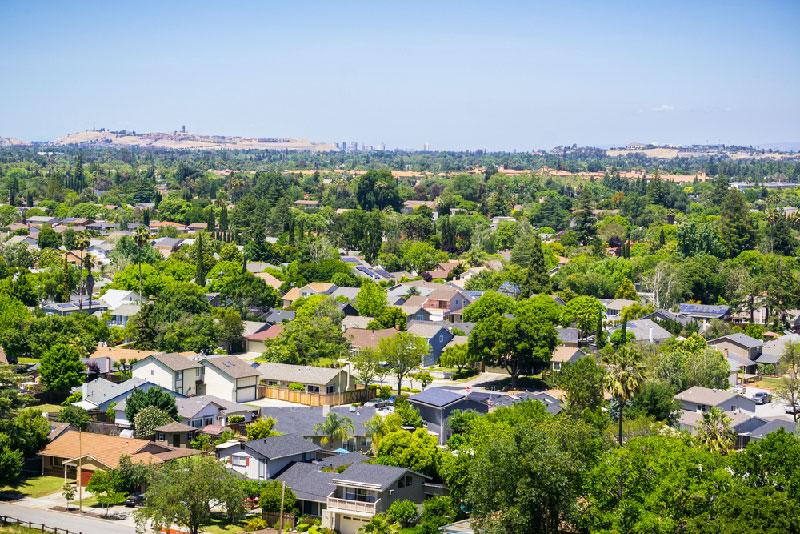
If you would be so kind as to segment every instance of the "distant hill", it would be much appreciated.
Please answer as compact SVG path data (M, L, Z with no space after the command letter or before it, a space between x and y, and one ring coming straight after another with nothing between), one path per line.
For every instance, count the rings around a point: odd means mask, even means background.
M338 151L337 147L328 143L313 142L305 139L287 138L251 138L205 135L181 132L171 133L140 133L125 131L90 130L71 134L55 140L52 144L61 146L70 145L118 147L134 147L187 150L279 150L319 152Z
M0 137L0 147L26 146L29 144L18 139L12 138Z
M777 143L771 143L758 145L758 148L764 149L775 150L783 152L800 152L800 142L779 142Z

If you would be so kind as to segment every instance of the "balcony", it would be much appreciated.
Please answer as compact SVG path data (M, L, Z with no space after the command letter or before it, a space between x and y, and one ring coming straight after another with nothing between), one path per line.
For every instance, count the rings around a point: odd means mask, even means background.
M346 512L368 516L372 516L376 515L380 499L379 499L374 502L368 502L356 500L350 500L333 497L333 492L327 496L327 508L332 511Z

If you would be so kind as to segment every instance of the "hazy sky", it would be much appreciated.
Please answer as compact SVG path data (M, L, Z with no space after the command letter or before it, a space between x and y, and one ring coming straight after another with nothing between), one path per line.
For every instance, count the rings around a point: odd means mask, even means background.
M185 124L191 132L249 136L290 136L330 142L347 140L419 149L426 141L434 149L532 149L564 144L622 145L628 142L756 144L800 140L800 3L796 1L640 1L457 2L237 1L194 2L160 1L49 2L0 0L0 135L42 141L94 127L170 132Z

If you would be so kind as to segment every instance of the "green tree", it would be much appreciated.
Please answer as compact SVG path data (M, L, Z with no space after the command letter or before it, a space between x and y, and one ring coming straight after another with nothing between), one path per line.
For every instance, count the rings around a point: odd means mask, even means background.
M263 511L270 513L287 512L291 511L295 506L296 500L296 496L290 488L286 486L283 498L283 510L281 510L281 502L282 484L278 481L267 481L264 486L259 498L259 504Z
M438 364L444 367L453 367L457 369L458 373L461 373L464 368L477 361L474 355L469 350L468 344L458 344L447 348L443 351Z
M145 245L149 243L150 237L149 229L145 228L145 226L141 226L137 228L133 238L137 248L137 261L139 285L139 295L144 296L142 292L142 273L141 268L142 254L142 250Z
M357 381L361 383L365 388L371 384L377 375L382 362L381 357L378 351L369 347L364 347L357 352L351 359L353 374Z
M587 186L582 189L574 219L575 223L575 231L582 246L587 246L596 234L596 218L593 212L593 203L592 194Z
M436 437L429 434L426 429L418 428L413 433L402 429L388 434L381 439L377 449L377 462L407 468L429 476L437 476L440 454Z
M570 323L575 322L579 328L581 338L584 338L593 328L597 320L605 310L604 306L595 298L590 296L579 296L568 301L563 310L563 319L564 323Z
M531 249L530 260L527 270L526 275L521 294L522 297L528 297L535 294L546 294L550 292L551 286L551 279L545 261L541 240L535 232L532 239L533 245Z
M495 314L514 314L517 305L512 297L492 291L488 291L475 302L464 309L463 318L465 322L472 322L476 323Z
M81 407L75 406L68 406L60 409L58 416L58 420L62 422L67 423L76 428L81 429L85 429L90 419L87 411Z
M71 388L82 384L85 378L85 366L80 360L81 354L79 350L73 346L61 343L55 345L49 350L43 354L39 371L41 380L49 391L66 392Z
M713 406L709 411L702 414L702 421L696 437L699 442L706 448L715 453L727 454L732 450L734 443L734 435L730 427L731 418L720 409Z
M335 441L343 442L351 438L354 432L353 424L351 419L333 412L329 412L323 422L315 424L314 429L314 435L322 435L321 442L322 446L326 446Z
M619 427L618 442L622 446L622 431L623 409L624 405L639 393L643 385L644 375L643 353L634 345L628 344L620 347L615 351L608 354L604 357L604 362L607 366L604 385L609 394L617 401L619 408L618 421Z
M614 299L623 299L632 300L637 302L639 301L639 297L630 279L626 278L625 277L616 292Z
M240 345L244 330L244 325L240 313L229 308L223 308L217 315L217 321L218 339L227 343L231 353L236 352Z
M159 427L175 421L167 412L155 406L146 406L137 412L134 418L134 425L136 437L143 439L149 439L153 437L155 433L155 429Z
M777 398L792 406L800 405L800 343L794 342L788 342L785 345L779 361L780 368L783 373L780 384L776 390L775 394ZM796 424L798 417L797 410L793 410L793 418Z
M61 239L57 232L51 228L49 224L44 224L39 232L38 241L39 249L47 249L45 248L58 249L61 245Z
M399 524L403 528L411 527L417 520L419 514L417 507L412 501L405 499L399 499L392 503L387 512L387 516L394 522Z
M359 529L358 533L369 534L395 534L399 532L399 528L397 524L393 522L393 520L385 514L377 514L361 527Z
M603 405L603 385L604 371L595 361L592 356L581 357L577 362L565 364L561 371L555 378L556 385L565 392L566 410L569 414L580 415L585 409L596 410Z
M142 410L148 407L155 407L164 412L173 420L178 420L178 414L176 402L174 397L159 387L152 387L146 390L136 388L126 400L126 407L125 411L127 420L135 424L136 415Z
M273 429L277 422L273 417L266 417L252 422L246 426L246 431L248 440L258 440L273 436L281 435Z
M418 428L422 427L422 419L418 410L408 402L406 398L401 396L396 398L394 402L394 413L400 418L403 427L411 427Z
M200 231L198 234L195 243L194 253L194 258L196 269L194 279L195 283L203 287L206 285L206 278L203 236L204 232Z
M422 358L430 351L426 339L408 332L400 332L393 337L381 339L378 346L378 352L382 361L386 362L397 379L397 394L401 394L403 378L415 368L422 364Z
M386 293L384 289L380 287L373 281L367 278L362 283L361 288L356 297L356 306L360 315L368 317L380 317L386 308L387 304Z
M11 440L13 448L21 451L26 458L30 458L36 455L47 443L50 430L50 425L46 418L42 416L42 411L37 408L26 408L19 411L17 415L12 419L0 420L0 432L7 434Z
M720 235L728 255L731 259L744 251L754 249L758 242L758 230L749 211L749 208L743 194L737 189L731 189L725 196L720 209L721 214L720 221Z
M107 517L109 507L123 503L128 495L121 486L119 478L115 475L113 471L96 471L89 480L86 489L94 495L98 501L105 509L105 514Z
M23 453L11 447L11 440L8 435L0 433L0 484L6 485L14 482L19 478L23 463Z
M425 500L421 516L421 526L424 534L437 534L441 527L453 522L458 515L458 511L455 506L451 497L447 496L439 496Z
M186 527L191 534L199 534L203 526L210 524L212 517L212 506L224 505L227 514L235 519L243 517L245 496L234 475L212 457L199 455L180 458L159 465L153 468L143 507L134 512L138 530L144 530L147 524L156 531L174 524Z

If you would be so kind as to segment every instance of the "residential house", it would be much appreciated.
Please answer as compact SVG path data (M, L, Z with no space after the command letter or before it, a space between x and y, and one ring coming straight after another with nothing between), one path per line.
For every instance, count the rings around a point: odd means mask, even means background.
M303 199L294 201L294 205L300 208L313 208L318 207L320 201L316 200L308 200Z
M798 425L790 418L782 416L779 416L774 418L768 418L767 422L750 433L750 439L754 441L759 441L765 438L769 434L782 428L786 433L791 434L795 433Z
M228 425L228 418L233 415L241 415L246 423L258 418L258 409L251 406L230 401L211 395L198 395L190 397L176 397L179 421L197 430L213 425L224 427ZM115 425L124 428L128 428L132 425L125 415L126 404L124 400L113 407L115 414Z
M261 407L261 414L262 418L271 417L277 421L274 430L282 433L299 435L321 446L322 436L315 433L315 426L325 421L328 413L334 413L340 416L349 418L353 424L353 434L351 438L344 440L335 439L324 447L333 451L340 448L350 451L367 451L371 448L372 440L367 434L364 424L379 412L375 408L362 406L338 407L287 406L289 407Z
M455 410L472 410L482 414L489 411L487 405L470 398L466 395L438 387L431 387L408 398L408 403L418 410L429 433L437 436L440 445L444 445L450 437L448 422L450 414Z
M266 283L266 284L274 289L279 290L283 283L282 281L277 278L273 275L267 272L259 272L254 274L254 276L260 279Z
M263 319L266 323L271 324L280 324L286 322L290 322L294 320L296 316L296 312L294 311L277 309L273 309L264 316Z
M788 343L800 343L800 334L789 334L787 335L780 336L764 343L761 350L761 354L757 361L758 364L770 364L774 365L779 363Z
M106 304L110 310L114 310L120 306L126 304L140 304L146 301L141 295L134 291L110 289L97 299Z
M255 369L237 357L229 356L210 357L200 361L205 369L205 393L235 402L249 402L256 399L259 375Z
M183 396L167 388L164 388L153 382L138 378L133 378L120 383L114 383L103 378L99 378L88 383L84 383L71 391L82 391L82 400L73 404L92 412L104 413L113 404L117 404L123 401L136 389L146 391L152 387L159 387L174 397Z
M199 222L195 223L188 224L187 231L190 234L195 234L201 231L207 230L208 224L203 222ZM215 229L211 229L212 231Z
M87 377L92 374L93 370L91 368L96 366L96 370L97 376L104 377L114 372L114 362L108 357L92 357L88 358L80 358L80 361L87 367L86 371Z
M372 317L364 316L347 316L343 317L342 322L342 326L343 332L353 328L360 329L367 329L367 326L374 320Z
M123 360L130 362L144 358L153 354L157 354L157 351L148 351L122 348L118 347L98 346L92 354L92 357L102 357L106 356L119 363Z
M197 394L197 384L203 381L203 367L198 361L190 359L178 353L159 353L147 357L131 365L133 377L149 381L179 394L188 396Z
M440 322L430 322L413 320L407 323L406 331L426 339L430 348L429 352L423 357L422 366L428 366L435 365L438 361L444 348L454 337L452 333Z
M745 412L735 412L727 411L723 413L730 419L729 427L736 435L735 449L740 449L747 445L751 433L766 424L767 420ZM680 430L686 430L692 435L696 435L702 425L703 419L703 412L681 410L676 427Z
M114 326L124 328L133 317L141 311L142 306L137 303L126 303L120 305L109 311L111 319L107 322L108 326Z
M108 306L100 301L93 300L90 304L90 300L85 300L80 302L72 301L64 303L57 303L55 302L43 305L40 309L47 315L68 316L76 313L91 314L98 312L103 313L108 310Z
M355 534L376 515L387 511L393 502L400 500L408 500L420 506L426 498L426 487L427 477L409 469L369 463L354 463L333 480L334 489L329 495L326 502L327 507L322 514L322 526L333 529L342 534Z
M299 462L294 464L277 476L276 480L283 482L292 490L296 498L295 505L302 516L312 516L320 519L327 507L327 497L334 490L333 480L339 476L337 472L329 468L323 472L323 466L318 463L311 463ZM331 458L336 458L349 455L339 455Z
M420 321L429 321L433 320L431 311L424 308L424 306L427 300L427 297L420 295L412 295L405 300L399 307L403 312L406 315L407 321L415 320Z
M169 258L172 253L178 250L183 242L183 239L175 238L164 237L156 239L152 242L154 248L160 252L165 258Z
M560 327L556 328L558 337L562 345L569 347L579 347L580 333L579 329L574 327Z
M190 447L191 441L194 440L197 429L180 422L172 422L165 425L155 428L155 442L161 445L178 448L186 448Z
M463 295L457 290L453 288L445 288L443 287L428 294L425 302L423 308L430 313L430 319L434 321L439 321L448 320L450 313L465 307L470 302L465 302Z
M345 332L345 336L351 344L351 352L356 353L364 348L377 348L380 340L394 337L398 331L393 328L374 330L351 328Z
M743 411L755 414L756 409L754 400L748 398L731 391L712 389L699 386L694 386L674 396L674 398L682 403L682 409L687 411L704 412L709 411L712 407L716 407L726 411Z
M309 463L317 458L317 453L322 449L314 443L296 435L289 434L242 442L235 440L216 446L216 455L220 460L229 464L230 469L253 480L267 480L272 479L294 463L303 462Z
M282 303L284 308L290 307L295 300L302 297L306 297L314 295L331 295L337 288L336 284L319 282L314 282L299 288L291 288L282 298Z
M245 351L248 353L255 353L262 354L266 349L266 339L275 339L284 329L283 324L273 324L267 328L259 330L254 333L244 335L245 343Z
M622 310L632 305L637 303L637 301L618 298L620 299L601 299L600 301L605 308L605 317L607 321L620 321L622 318Z
M730 320L731 314L730 306L724 305L709 305L689 303L681 303L679 307L680 314L695 320L702 325L706 325L710 323L711 319L716 319L724 321Z
M669 310L659 308L652 313L644 316L641 318L651 319L660 324L663 323L674 323L682 325L684 327L689 327L695 320L688 316L679 313L675 313Z
M294 383L303 385L307 393L332 394L355 389L356 385L353 377L344 368L331 368L293 365L278 363L263 363L256 368L260 375L261 381L269 386L288 387Z
M727 358L743 361L756 361L761 354L761 350L764 344L762 340L758 340L742 333L734 333L715 339L708 341L708 345L724 353Z
M637 342L641 344L660 344L672 337L671 333L650 319L636 319L638 320L627 321L626 326L627 332L633 333ZM614 327L609 330L609 336L610 336L622 327Z
M337 287L330 295L332 298L343 297L347 299L350 303L355 304L357 296L360 291L360 287Z
M577 362L581 358L587 355L584 352L576 347L566 346L557 346L551 357L550 364L551 362L551 370L555 372L560 372L565 364L569 364Z

